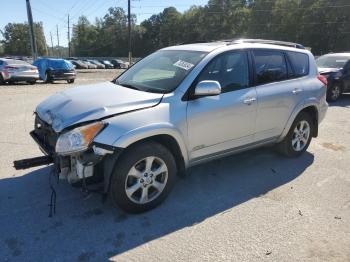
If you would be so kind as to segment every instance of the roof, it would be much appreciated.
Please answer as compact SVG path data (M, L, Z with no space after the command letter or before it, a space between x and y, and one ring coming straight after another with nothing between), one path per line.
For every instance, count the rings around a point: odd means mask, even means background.
M264 48L280 50L296 51L304 53L309 53L309 51L305 49L302 49L291 46L287 46L275 44L268 43L242 42L237 42L229 40L223 40L216 42L200 43L180 45L163 48L162 50L181 50L196 51L211 52L219 48L223 48L228 50L248 48L259 48L263 49Z
M210 42L206 43L197 43L180 45L163 48L162 50L186 50L195 51L210 52L220 47L226 46L228 44L225 42Z

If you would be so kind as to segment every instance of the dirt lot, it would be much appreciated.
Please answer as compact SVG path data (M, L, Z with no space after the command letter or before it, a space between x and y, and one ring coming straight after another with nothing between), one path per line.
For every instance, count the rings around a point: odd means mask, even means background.
M109 259L121 261L316 261L350 261L350 95L346 95L338 102L330 106L327 116L320 128L319 137L313 140L308 152L299 159L287 159L277 155L269 149L256 150L198 166L190 170L187 177L178 181L172 193L163 205L153 211L139 215L128 215L106 203L102 204L100 195L93 195L85 199L80 191L63 182L57 185L57 214L52 218L48 218L50 190L48 184L48 166L22 171L15 171L12 167L12 160L41 155L40 151L28 135L33 126L33 111L38 103L46 97L56 92L75 85L111 80L118 73L114 70L79 72L76 84L70 85L65 83L28 85L8 85L0 87L0 143L1 147L0 170L0 257L2 261L105 261Z

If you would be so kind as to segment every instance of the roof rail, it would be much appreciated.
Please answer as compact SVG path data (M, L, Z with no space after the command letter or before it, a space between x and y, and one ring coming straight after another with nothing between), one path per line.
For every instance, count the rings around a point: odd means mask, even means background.
M257 39L234 39L236 40L232 40L229 44L233 44L248 43L255 43L268 44L284 46L292 47L300 49L304 49L306 48L302 45L297 43L282 41L273 40Z

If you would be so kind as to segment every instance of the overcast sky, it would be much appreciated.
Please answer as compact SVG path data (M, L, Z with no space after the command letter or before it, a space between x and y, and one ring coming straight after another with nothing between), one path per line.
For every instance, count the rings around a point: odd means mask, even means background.
M71 19L71 23L76 23L79 16L83 15L87 16L90 21L94 23L95 17L102 17L106 14L109 7L118 6L123 8L127 12L127 0L31 0L31 2L34 22L43 22L46 39L48 44L50 43L50 32L52 32L54 45L57 45L56 28L58 24L60 45L67 46L67 15L69 12ZM207 3L207 0L131 0L131 12L137 15L137 24L148 18L153 14L161 12L165 7L174 6L181 12L188 9L191 5L203 5ZM6 24L12 22L27 22L27 17L25 0L1 0L0 9L0 29L3 30Z

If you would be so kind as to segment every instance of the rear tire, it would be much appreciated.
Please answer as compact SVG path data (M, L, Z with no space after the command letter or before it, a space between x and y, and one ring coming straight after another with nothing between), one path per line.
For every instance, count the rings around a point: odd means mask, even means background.
M2 75L0 73L0 85L4 85L6 82L4 80Z
M174 184L176 175L176 165L174 157L168 149L159 143L153 142L147 142L134 145L127 149L118 160L115 170L112 176L109 194L112 201L125 211L132 213L141 213L152 209L159 205L167 196L171 190Z
M306 112L301 112L296 118L293 123L288 133L284 139L277 146L278 151L282 154L288 157L298 157L302 155L307 149L311 141L313 132L314 132L314 128L312 119L309 114L305 113Z
M36 82L36 80L31 80L26 82L29 84L34 85Z
M49 71L45 72L45 79L43 79L45 83L53 83L52 77L51 77L49 72L47 72Z
M327 101L330 102L334 102L338 100L342 93L342 89L339 83L334 83L333 85L328 88L327 89Z
M67 83L71 84L74 83L75 79L71 79L67 80Z

